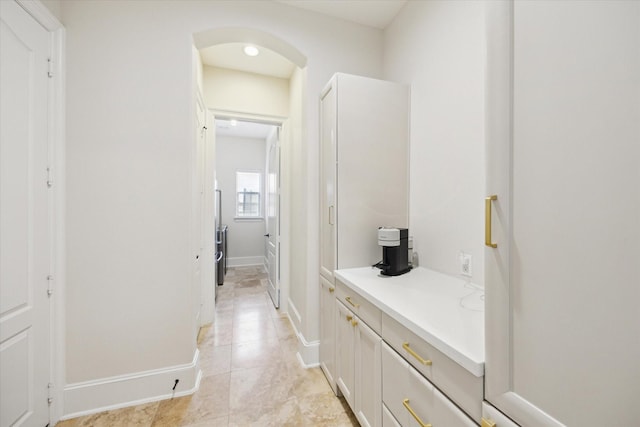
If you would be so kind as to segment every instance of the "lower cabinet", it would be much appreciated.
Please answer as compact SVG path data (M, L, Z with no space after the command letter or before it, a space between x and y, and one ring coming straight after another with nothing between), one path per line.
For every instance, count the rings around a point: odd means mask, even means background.
M382 426L382 393L381 350L382 338L364 323L355 318L357 322L356 329L355 364L355 413L362 426Z
M345 399L355 414L361 426L366 427L375 427L382 426L382 377L381 350L382 338L341 302L336 301L336 381Z
M335 334L336 311L335 302L335 287L324 277L320 276L320 344L319 348L320 366L326 377L334 393L338 394L335 377L335 345L336 347Z
M390 316L385 310L375 306L372 302L337 279L334 286L328 281L321 277L321 319L320 362L323 371L337 394L342 394L362 427L478 427L483 415L492 408L482 409L483 387L483 378L459 364Z
M405 360L386 344L382 342L382 361L383 385L382 399L385 406L398 424L402 426L463 427L478 427L474 422ZM388 425L393 425L390 420Z
M355 411L355 397L354 393L355 377L355 328L351 323L353 321L353 314L342 304L336 301L336 323L335 327L336 335L336 368L335 372L337 385L350 407Z

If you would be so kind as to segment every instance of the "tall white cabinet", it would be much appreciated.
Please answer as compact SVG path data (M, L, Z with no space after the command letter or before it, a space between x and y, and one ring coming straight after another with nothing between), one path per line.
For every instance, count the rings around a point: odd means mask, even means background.
M640 257L640 3L624 1L590 2L515 2L488 2L487 134L488 152L486 277L486 335L485 418L494 418L498 426L507 425L491 415L495 408L522 426L636 426L640 417L640 333L638 268Z
M320 105L321 156L320 223L320 271L321 311L320 334L320 364L335 392L339 392L335 380L335 332L337 313L332 297L335 288L334 271L339 268L360 267L374 264L381 259L382 250L377 243L377 228L381 226L408 227L408 184L409 114L409 89L406 85L353 75L339 73L334 75L321 94Z

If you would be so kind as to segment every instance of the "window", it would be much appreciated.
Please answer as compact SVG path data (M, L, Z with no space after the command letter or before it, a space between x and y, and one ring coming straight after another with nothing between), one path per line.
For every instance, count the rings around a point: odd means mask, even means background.
M236 174L236 218L261 218L261 202L262 198L261 183L261 178L262 174L258 172L237 171Z

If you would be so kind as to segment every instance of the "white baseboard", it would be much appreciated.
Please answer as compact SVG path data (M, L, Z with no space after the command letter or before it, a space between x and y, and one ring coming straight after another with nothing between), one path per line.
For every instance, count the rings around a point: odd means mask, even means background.
M299 330L301 319L299 314L291 300L289 298L289 306L297 318L298 322L295 322L288 313L286 313L297 337L298 341L298 348L297 357L301 364L306 368L316 367L319 366L319 349L320 341L318 340L309 342Z
M296 356L301 365L306 369L317 367L321 366L320 365L319 361L318 362L312 363L308 363L301 354L302 353L298 352L297 351ZM319 359L319 357L318 356L318 361Z
M256 256L252 257L231 257L227 258L227 263L228 267L251 266L264 265L264 256Z
M305 338L303 334L299 333L298 336L299 345L298 348L298 355L302 362L303 366L308 367L314 367L319 366L319 349L320 341L318 340L309 342Z
M301 324L301 316L295 305L291 299L288 300L289 312L291 312L294 316L294 318L290 318L292 324L297 333L297 331Z
M169 398L189 395L198 390L202 374L199 364L199 350L196 349L192 362L188 364L131 374L72 384L68 384L64 389L64 414L61 419L68 419L100 412L162 400ZM172 388L176 379L180 380L173 392Z

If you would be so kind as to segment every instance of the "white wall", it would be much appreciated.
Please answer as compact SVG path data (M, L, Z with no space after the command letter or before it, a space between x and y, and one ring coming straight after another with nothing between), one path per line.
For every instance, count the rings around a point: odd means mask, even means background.
M209 109L275 116L280 117L287 117L289 113L289 80L285 79L234 70L208 66L204 66L204 95Z
M229 136L216 136L216 170L218 187L222 192L222 223L228 226L228 256L231 266L243 262L242 258L258 258L261 264L264 256L265 224L263 219L257 220L235 220L236 171L258 171L262 173L262 187L264 191L264 168L266 160L265 153L266 140L262 139L233 137ZM261 208L264 214L264 199Z
M193 331L192 297L189 286L192 267L189 242L191 193L190 185L194 118L191 48L193 33L215 28L242 27L261 29L296 46L308 58L304 90L310 95L302 100L304 115L300 137L304 155L300 157L308 191L295 193L290 202L291 213L307 216L299 221L305 234L290 236L291 241L309 248L306 258L292 260L302 280L291 285L300 291L295 298L308 340L317 340L317 308L310 307L317 283L304 279L317 276L317 250L318 144L318 92L335 71L380 77L382 70L382 32L274 2L256 1L212 2L190 1L67 1L61 2L61 18L67 30L67 159L67 269L66 321L67 389L96 382L109 383L110 379L190 364L197 355ZM151 397L170 390L172 383L139 388L138 392ZM95 396L84 399L81 406L88 410L102 406L108 400ZM73 410L76 397L66 393L66 414ZM177 387L182 392L195 383L184 380Z
M473 282L483 285L483 233L485 185L484 158L484 67L485 56L484 3L476 1L411 1L406 4L384 35L384 78L411 84L410 214L410 232L414 237L414 251L419 253L421 265L452 275L459 275L458 253L463 251L472 255Z

